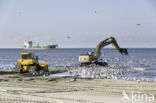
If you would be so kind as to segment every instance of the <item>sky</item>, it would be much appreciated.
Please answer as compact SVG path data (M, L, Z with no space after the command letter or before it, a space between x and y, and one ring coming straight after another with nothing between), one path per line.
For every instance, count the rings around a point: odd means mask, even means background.
M121 47L132 48L156 48L156 0L0 0L0 48L18 48L22 47L25 40L32 40L35 45L39 43L41 45L54 44L58 44L60 48L95 48L98 43L103 40L112 36L115 37ZM112 47L111 45L107 47Z

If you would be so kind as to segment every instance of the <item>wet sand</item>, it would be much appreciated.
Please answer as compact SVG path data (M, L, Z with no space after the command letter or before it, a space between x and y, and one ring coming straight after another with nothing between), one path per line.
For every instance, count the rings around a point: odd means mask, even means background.
M35 77L22 76L18 74L7 74L3 75L0 75L0 103L156 103L156 83L150 82L126 81L128 80L107 79L76 79L76 81L72 78L63 77L45 76L33 76ZM154 98L155 100L151 102L149 101L145 101L145 98L143 101L139 101L138 98L134 98L138 101L134 101L126 99L122 99L123 97L123 92L125 92L130 98L132 92L138 94L136 93L140 93L137 95L147 94L148 97L150 97L150 94L155 96Z

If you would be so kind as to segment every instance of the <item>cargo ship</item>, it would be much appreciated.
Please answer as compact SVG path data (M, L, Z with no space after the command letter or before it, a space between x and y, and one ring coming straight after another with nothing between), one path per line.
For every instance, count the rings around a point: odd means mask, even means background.
M26 50L48 50L49 48L49 50L58 48L58 45L57 44L51 45L40 46L39 43L37 46L33 46L33 42L31 41L24 41L24 45L23 49Z

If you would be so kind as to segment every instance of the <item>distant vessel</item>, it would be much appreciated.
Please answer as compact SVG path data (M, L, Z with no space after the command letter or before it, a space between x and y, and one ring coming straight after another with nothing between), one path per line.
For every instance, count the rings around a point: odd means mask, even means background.
M41 46L38 44L37 46L33 46L33 42L31 41L24 41L24 45L23 49L26 50L41 50L54 49L58 48L58 45L57 44L51 45Z

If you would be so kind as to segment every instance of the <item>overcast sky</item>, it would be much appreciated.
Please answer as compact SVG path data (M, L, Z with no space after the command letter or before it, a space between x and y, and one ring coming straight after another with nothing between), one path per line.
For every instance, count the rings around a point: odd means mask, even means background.
M19 48L23 46L24 40L32 40L35 44L39 43L43 45L51 43L58 43L60 48L87 48L94 47L102 40L108 38L106 37L114 36L117 40L120 46L125 47L134 47L134 48L138 47L142 48L146 47L150 48L151 47L156 47L156 0L0 0L0 48L12 48L17 47ZM71 38L67 38L68 35Z

